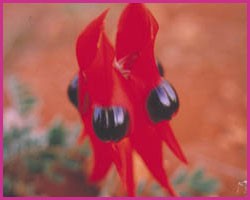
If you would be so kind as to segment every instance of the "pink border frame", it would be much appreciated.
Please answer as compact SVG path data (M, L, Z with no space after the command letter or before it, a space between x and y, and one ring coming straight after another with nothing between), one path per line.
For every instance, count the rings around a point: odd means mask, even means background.
M137 3L144 3L142 2L149 3L245 3L247 6L247 32L249 32L249 22L248 24L250 8L247 0L212 0L208 1L196 0L185 0L187 1L179 0L169 0L171 1L163 0L122 0L116 0L118 1L110 0L94 0L90 1L82 0L74 0L70 1L64 0L2 0L0 6L0 14L1 22L0 20L1 25L0 29L1 43L1 53L2 55L0 59L1 61L1 99L0 101L2 106L3 104L3 4L6 3L128 3L132 2ZM3 139L2 135L3 125L3 106L1 107L1 128L0 151L0 159L1 157L0 165L1 169L0 178L1 187L0 188L0 199L21 199L25 200L38 199L36 200L53 199L67 200L74 199L100 199L100 200L104 197L3 197ZM245 197L213 197L216 199L226 198L227 199L246 199L250 198L248 193ZM247 78L247 104L249 104L249 100L250 96L249 91L250 80ZM247 130L250 130L249 112L250 110L249 106L247 106ZM192 197L188 198L184 197L188 200L195 199L199 200L208 199L211 197ZM247 77L249 76L248 59L250 55L248 50L247 52ZM127 199L132 197L108 197L110 199L118 198L119 199ZM248 33L247 36L247 49L250 45L250 41L248 38ZM140 200L146 198L144 197L133 197L136 200ZM146 197L148 199L155 199L162 198L164 197ZM249 169L249 158L247 161L247 169ZM249 156L249 147L247 147L247 153ZM249 172L246 179L249 180ZM250 188L248 183L247 192ZM168 197L168 199L175 199L172 197ZM247 137L247 142L248 144L249 137ZM185 199L182 196L178 198Z
M170 1L164 0L116 0L118 1L110 0L94 0L90 1L84 0L74 0L70 1L66 0L3 0L3 3L247 3L247 0L212 0L206 1L208 0L201 1L203 0L185 0L187 1L181 0L168 0Z

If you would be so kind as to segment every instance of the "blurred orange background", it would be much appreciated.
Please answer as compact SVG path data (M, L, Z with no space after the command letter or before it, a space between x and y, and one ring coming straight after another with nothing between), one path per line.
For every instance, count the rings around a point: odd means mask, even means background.
M247 76L246 43L247 33L246 4L146 4L159 23L159 30L155 46L155 55L164 66L165 76L175 87L179 95L180 101L180 109L178 114L171 122L175 134L187 155L190 164L188 168L195 166L203 166L209 174L218 178L221 182L220 196L239 196L237 189L240 181L246 180L247 172L246 140L247 136ZM6 90L6 80L10 75L14 75L32 87L32 93L40 100L38 111L41 116L41 126L47 125L54 117L59 116L67 123L80 122L80 118L74 107L70 104L66 94L68 84L78 69L75 53L76 38L86 25L106 8L110 8L106 23L106 30L113 43L115 41L116 27L119 16L125 4L4 4L4 98L4 109L11 105ZM182 165L167 150L166 155L166 167L171 172ZM135 169L137 178L146 175L138 158L138 164Z

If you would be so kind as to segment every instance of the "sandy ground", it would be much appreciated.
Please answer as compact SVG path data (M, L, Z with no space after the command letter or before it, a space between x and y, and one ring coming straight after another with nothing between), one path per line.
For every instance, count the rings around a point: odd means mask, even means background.
M220 192L220 196L236 196L241 195L237 189L239 181L245 180L247 174L246 169L247 159L246 155L247 119L247 101L246 32L246 5L242 4L147 4L159 23L160 29L156 40L155 53L164 66L166 78L172 82L178 92L181 104L179 113L172 121L172 126L190 162L189 168L203 166L209 174L219 179L222 183ZM41 126L47 125L54 117L61 117L66 123L81 122L78 114L68 100L66 94L66 89L69 82L78 69L75 53L75 42L79 33L89 22L106 8L111 8L107 20L107 33L114 42L115 38L117 20L125 4L4 4L4 84L10 75L14 75L24 82L30 85L32 91L40 100L38 111L41 116ZM172 170L181 164L167 152L166 165ZM4 109L11 104L5 92L4 101ZM138 177L142 176L143 170L135 168Z

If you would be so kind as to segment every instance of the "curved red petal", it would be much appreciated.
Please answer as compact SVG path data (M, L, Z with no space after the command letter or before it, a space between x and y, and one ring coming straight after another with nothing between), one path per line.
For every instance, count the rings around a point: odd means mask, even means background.
M142 4L132 3L127 6L122 13L119 21L116 42L116 51L118 60L132 53L138 52L142 51L145 47L154 42L155 36L158 30L158 25L156 21L148 9Z
M176 195L170 183L169 182L163 166L162 153L162 139L156 130L155 125L150 119L146 110L145 105L143 101L145 97L144 90L141 84L136 80L131 80L127 86L127 90L129 90L128 95L132 102L134 118L134 129L132 133L131 131L130 137L131 143L133 147L138 153L141 157L150 171L160 184L167 189L170 195L174 196Z
M143 127L148 130L138 130L137 134L133 134L133 137L131 137L131 140L134 147L145 163L147 167L150 171L152 174L162 186L166 188L171 196L176 196L176 194L174 190L168 180L168 178L163 167L162 152L162 142L156 135L153 128L149 126L145 126L147 127Z
M103 103L104 104L112 98L113 83L111 74L112 66L114 55L114 50L112 46L106 36L104 32L104 19L107 13L107 10L97 18L91 23L87 27L78 38L77 43L76 49L77 57L80 69L79 74L79 81L78 98L79 102L78 109L82 116L87 113L92 111L93 105L99 104Z
M106 10L98 17L89 24L86 28L79 36L77 40L76 47L76 53L78 62L80 69L86 69L92 62L96 54L99 39L104 27L104 20L108 10Z
M105 106L111 103L113 93L114 85L113 74L113 70L114 50L112 46L107 38L103 30L99 34L98 42L96 45L95 54L93 58L92 56L92 61L84 71L80 69L79 76L79 111L83 114L86 109L86 99L91 102L91 106L97 105L101 106ZM93 49L88 50L93 52ZM91 57L87 57L88 59Z
M89 135L91 145L93 150L94 158L94 162L89 179L91 181L98 181L105 177L105 176L110 168L113 161L112 156L112 152L113 152L112 148L111 143L105 143L98 139L94 133L94 131L92 125L92 119L90 114L91 112L87 113L89 114L83 116L82 118L84 123L84 130L82 134L84 138Z
M129 139L127 137L125 140L124 138L121 142L113 144L113 149L114 151L113 156L114 162L116 166L118 172L129 196L134 196L135 194L134 188L135 188L134 180L133 165L132 150Z
M137 80L143 82L147 92L159 83L160 79L159 73L156 64L154 56L154 43L155 39L158 29L158 25L155 19L148 9L142 4L129 4L125 9L122 14L119 21L117 36L116 41L116 57L120 68L127 70L131 70L130 76L135 79L139 79Z
M176 156L181 161L186 164L188 163L188 162L178 142L175 137L173 132L168 122L167 121L164 121L157 123L155 126L157 134L159 134L162 139L163 140L164 140L167 145Z
M140 55L132 67L130 76L133 78L138 80L139 81L144 83L144 87L143 91L147 93L147 95L149 94L150 90L151 90L159 84L162 78L161 77L158 70L154 56L153 49L152 51L153 47L151 48L146 48L142 51L141 51Z
M93 148L94 160L93 169L92 167L90 178L89 176L89 180L93 182L98 181L105 177L105 176L110 168L113 161L112 156L112 151L113 151L110 143L105 143L101 142L98 138L97 139L93 133L92 128L87 126L90 123L86 123L87 127L86 125L84 128L84 130L78 139L78 144L82 144L83 140L86 138L87 134L90 136L90 141Z
M114 87L115 84L113 79L113 68L114 50L112 46L106 36L105 33L102 33L99 40L97 52L92 64L91 64L89 68L85 71L87 80L87 89L91 98L93 104L102 106L106 106L109 105L112 99Z
M113 161L112 154L113 151L110 143L105 143L101 141L92 134L91 133L90 138L93 147L94 159L94 166L93 166L90 178L90 181L98 181L105 177L105 176L110 168Z
M88 114L89 115L91 110L91 106L92 102L91 103L90 97L87 86L86 74L83 71L79 71L78 76L79 77L78 82L78 110L81 115L82 118Z

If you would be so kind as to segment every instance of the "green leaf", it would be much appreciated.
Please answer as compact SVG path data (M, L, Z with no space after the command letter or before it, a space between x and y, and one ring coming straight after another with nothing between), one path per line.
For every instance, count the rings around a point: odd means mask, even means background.
M143 190L145 189L146 181L145 180L141 180L138 185L136 193L138 196L142 194Z
M217 180L209 178L205 176L204 170L200 169L198 169L191 175L189 179L188 186L196 195L207 195L213 193L217 190L218 190L218 185L219 185Z
M177 172L177 176L174 178L172 182L174 186L180 185L180 184L184 183L184 182L187 178L188 175L186 171L184 170L179 170L179 172Z
M216 191L218 187L218 184L216 180L210 179L211 180L206 180L202 182L198 183L200 184L192 185L192 187L193 189L200 193L208 194L212 193Z
M61 122L58 122L54 123L52 127L49 129L48 134L48 140L49 146L63 146L65 143L66 130L62 123Z
M89 141L88 139L85 139L84 143L81 145L79 151L80 155L82 155L84 157L90 157L92 153Z
M192 174L190 178L190 182L195 184L200 182L203 178L204 177L204 173L203 169L199 169L197 170Z

